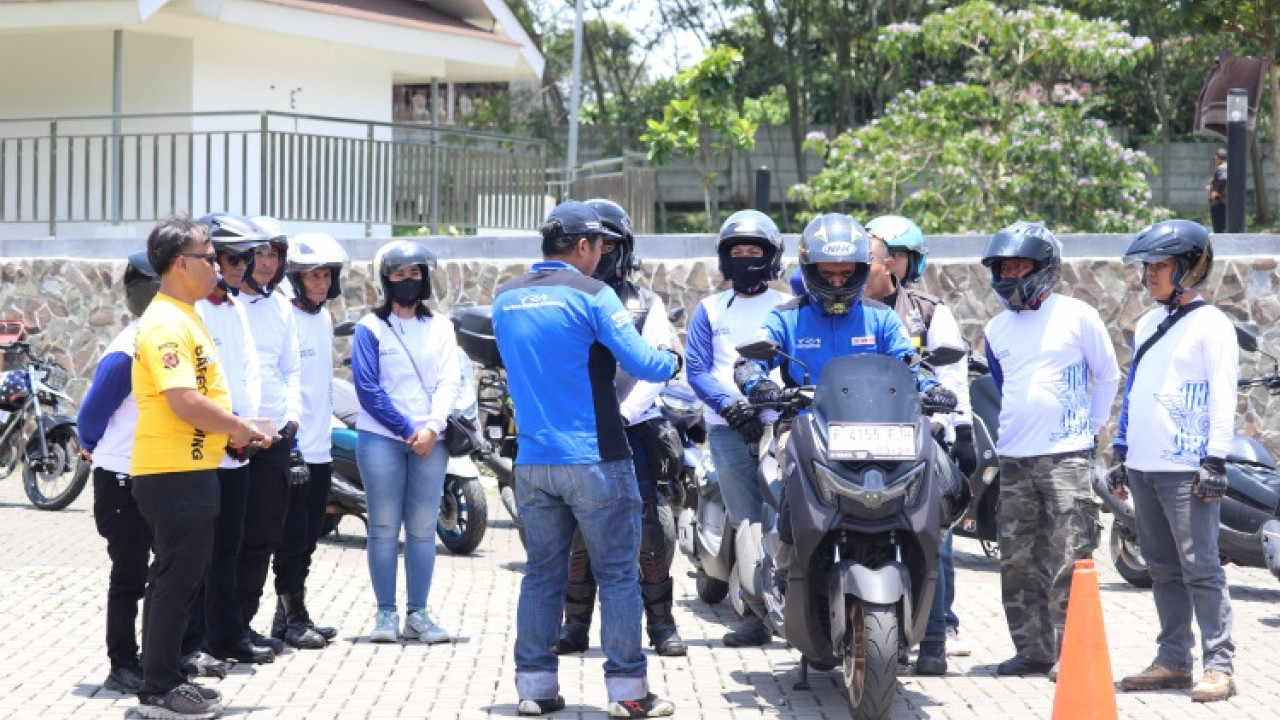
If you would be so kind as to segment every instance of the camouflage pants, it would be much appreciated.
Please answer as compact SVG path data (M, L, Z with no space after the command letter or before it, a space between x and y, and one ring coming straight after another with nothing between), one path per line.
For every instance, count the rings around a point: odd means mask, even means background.
M1003 603L1010 633L1018 654L1034 661L1054 663L1058 658L1075 560L1089 558L1099 542L1098 510L1091 486L1092 451L1025 458L1000 458L999 533Z

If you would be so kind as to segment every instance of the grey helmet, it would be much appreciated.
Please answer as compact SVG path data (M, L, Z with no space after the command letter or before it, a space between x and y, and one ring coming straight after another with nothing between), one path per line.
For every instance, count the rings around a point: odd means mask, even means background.
M207 234L219 256L226 254L245 257L245 270L243 283L251 281L255 263L254 254L257 248L267 245L270 240L268 235L247 218L242 216L219 212L207 214L196 220L205 227ZM229 288L221 275L217 283L225 292L238 293L239 288ZM250 287L258 289L255 284Z
M833 315L846 315L859 300L870 274L870 239L866 230L850 216L837 213L829 213L813 219L803 230L799 243L799 263L807 294L825 311ZM844 285L836 288L824 280L819 273L817 263L852 262L858 264L854 274Z
M307 299L302 279L302 275L316 268L327 267L331 269L331 281L326 300L333 300L341 295L341 275L350 262L347 252L332 236L322 233L306 233L293 236L289 241L290 247L285 271L285 275L293 288L295 301L303 310L312 313L318 312L323 303L313 304Z

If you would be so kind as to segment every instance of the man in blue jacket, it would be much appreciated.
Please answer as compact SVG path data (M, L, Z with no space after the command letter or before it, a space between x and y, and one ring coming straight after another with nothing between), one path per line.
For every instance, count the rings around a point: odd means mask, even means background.
M602 646L610 716L624 718L665 716L674 713L674 705L649 691L641 639L642 602L635 569L641 538L641 501L613 383L617 364L637 379L656 382L672 378L682 366L679 355L665 348L654 349L637 333L629 313L609 285L590 277L600 260L603 237L618 238L587 204L570 200L554 208L541 230L544 261L533 265L530 272L503 284L497 291L492 309L494 330L516 412L519 444L515 467L517 501L527 529L527 559L517 615L516 676L520 715L539 715L565 708L558 681L558 657L553 653L568 579L568 561L574 529L582 530L599 590Z

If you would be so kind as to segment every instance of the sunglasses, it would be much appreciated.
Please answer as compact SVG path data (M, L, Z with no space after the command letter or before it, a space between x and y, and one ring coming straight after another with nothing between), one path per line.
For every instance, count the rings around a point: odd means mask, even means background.
M180 253L179 256L204 260L210 267L216 269L217 265L217 257L216 253L209 253L205 254L197 253Z
M254 256L254 251L248 251L240 254L227 254L225 258L226 262L232 267L236 267L247 264Z

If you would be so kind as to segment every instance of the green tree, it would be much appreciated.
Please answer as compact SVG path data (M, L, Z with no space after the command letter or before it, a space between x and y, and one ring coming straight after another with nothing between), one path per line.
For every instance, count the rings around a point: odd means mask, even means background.
M898 94L880 118L831 140L816 134L808 143L825 157L826 168L792 192L817 212L853 203L875 212L897 212L913 217L927 231L988 232L1018 219L1041 219L1064 231L1130 232L1165 212L1151 206L1147 178L1156 171L1150 159L1115 142L1103 121L1089 114L1100 99L1064 91L1082 82L1132 70L1151 46L1148 40L1127 34L1116 22L1086 19L1060 9L1034 6L1012 12L980 0L928 16L921 24L899 23L885 27L876 50L888 58L964 59L963 82L931 83ZM1054 103L1054 94L1066 94L1070 100Z
M724 46L712 46L697 65L681 72L675 79L676 96L663 107L661 120L650 118L647 122L648 131L638 139L647 147L649 160L658 165L668 164L676 155L691 158L702 178L704 201L709 231L715 232L719 224L718 193L712 192L731 152L753 150L758 123L747 112L734 91L743 60L740 50Z

